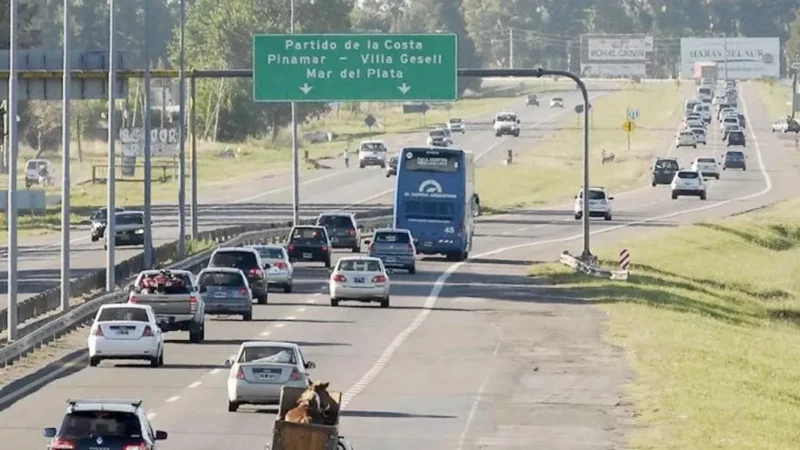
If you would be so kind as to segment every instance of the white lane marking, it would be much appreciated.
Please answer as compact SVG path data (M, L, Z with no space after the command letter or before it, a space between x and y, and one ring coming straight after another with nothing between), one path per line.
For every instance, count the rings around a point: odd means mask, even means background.
M449 277L465 264L469 263L469 261L456 263L447 268L436 280L421 310L409 326L400 332L384 351L370 369L342 397L342 408L344 408L373 381L388 364L393 355L408 338L425 321L435 305L439 295ZM759 197L770 192L773 186L771 178L765 167L759 142L751 126L749 130L755 144L755 148L759 163L759 168L766 186L761 191L740 197L726 200L704 206L682 210L667 214L643 219L593 231L591 235L607 233L613 231L647 223L712 209L738 201L744 201ZM570 241L582 238L582 233L566 237L540 241L499 248L477 255L469 259L479 259L514 250ZM746 103L742 97L743 111L749 123L750 121Z
M265 331L265 332L260 333L260 336L263 337L268 337L273 332L269 331Z
M305 307L300 307L295 310L298 312L302 312L306 311L307 308Z
M195 381L187 386L187 388L192 389L197 387L201 385L203 383L200 381Z
M296 316L288 316L284 319L286 320L290 320L289 321L297 319L296 318Z
M310 304L312 304L316 302L318 300L314 299L308 299L306 302Z
M477 409L483 397L489 381L494 372L494 364L490 364L488 371L479 387L477 394L473 402L460 437L457 450L462 450L464 446L469 430L477 412ZM497 356L502 343L502 337L499 337L497 345L496 345L492 354L492 363Z
M158 415L157 412L153 411L149 411L146 415L146 416L148 420L152 420Z
M518 228L517 231L525 231L529 228L527 227L520 227L522 228Z
M173 397L169 397L166 401L168 403L172 403L178 401L180 398L180 396L171 396Z
M221 371L221 369L219 368L214 368L216 369L212 369L209 373L210 375L214 375L220 373Z
M279 328L281 328L285 326L285 324L283 323L278 323L274 324L274 327Z
M327 288L325 287L323 287L321 288L322 292L315 293L314 296L321 296L323 291L324 292Z

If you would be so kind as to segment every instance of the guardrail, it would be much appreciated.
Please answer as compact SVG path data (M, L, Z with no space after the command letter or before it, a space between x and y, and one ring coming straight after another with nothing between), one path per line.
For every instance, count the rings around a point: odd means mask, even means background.
M104 304L122 302L127 299L128 293L122 289L87 301L64 313L19 339L0 349L0 367L5 367L34 350L39 348L93 319L100 307ZM215 247L224 246L237 246L257 244L285 242L291 229L290 227L245 232L224 241L219 241L217 246L207 249L179 262L169 265L168 268L175 270L179 269L196 271L204 267ZM393 216L385 216L363 219L359 222L364 226L363 237L369 237L372 230L390 225ZM132 277L128 277L127 284Z
M61 294L60 285L43 291L18 303L18 321L22 323L60 308L60 298ZM293 225L289 221L258 224L250 224L223 228L200 232L197 239L201 241L223 242L248 232L268 229L289 228ZM106 276L105 269L100 269L81 277L72 280L70 291L73 297L81 297L104 288ZM145 269L143 252L115 265L115 280L125 280ZM155 248L153 254L154 261L158 264L163 264L172 260L177 252L177 241L173 241ZM361 221L376 217L387 216L393 213L390 208L381 208L354 214ZM8 329L7 314L7 308L2 308L0 312L0 333ZM300 222L306 224L314 223L314 219L305 219Z
M618 281L627 281L629 276L629 270L609 270L599 267L596 260L587 263L571 255L568 251L564 251L559 258L561 263L574 269L579 272L595 277L608 279Z

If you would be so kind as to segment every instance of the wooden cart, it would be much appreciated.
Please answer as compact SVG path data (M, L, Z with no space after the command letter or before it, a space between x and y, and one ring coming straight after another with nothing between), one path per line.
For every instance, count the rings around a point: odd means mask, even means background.
M339 437L338 430L339 416L335 417L335 425L331 426L325 425L291 423L284 420L285 414L296 406L298 400L305 389L303 388L289 387L283 386L281 393L278 415L274 423L273 438L270 450L339 450ZM342 394L338 392L330 392L331 397L341 405Z

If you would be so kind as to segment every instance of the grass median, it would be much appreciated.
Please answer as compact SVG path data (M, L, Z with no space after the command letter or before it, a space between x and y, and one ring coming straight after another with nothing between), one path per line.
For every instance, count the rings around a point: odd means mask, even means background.
M764 104L768 117L770 123L774 121L779 117L790 114L791 108L791 86L783 84L779 81L769 83L760 81L748 82L747 88L756 90L759 98Z
M796 448L800 435L800 372L798 343L800 339L800 200L793 200L747 215L680 228L662 235L625 242L618 247L599 251L599 257L615 261L618 248L629 248L633 260L631 279L626 283L588 278L556 263L532 266L531 274L564 290L564 295L584 297L609 312L609 340L629 350L630 360L639 375L629 390L639 415L632 439L634 449L673 448L687 450L776 448Z
M613 190L632 188L643 184L650 174L648 168L653 157L667 153L668 146L682 117L685 87L681 88L672 83L653 83L640 85L604 95L593 101L590 135L591 167L592 184L605 186ZM499 211L569 199L576 194L582 182L583 141L582 122L578 123L578 115L570 110L556 125L555 129L547 131L529 148L522 148L511 166L497 164L479 168L476 173L477 187L483 205ZM630 151L627 147L627 135L622 129L628 107L638 109L637 129L631 134ZM613 161L602 164L601 149L616 155Z

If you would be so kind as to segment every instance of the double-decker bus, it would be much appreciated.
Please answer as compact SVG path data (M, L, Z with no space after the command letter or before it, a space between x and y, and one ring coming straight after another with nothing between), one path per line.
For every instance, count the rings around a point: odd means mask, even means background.
M459 149L443 148L412 147L403 149L399 156L394 208L394 227L411 230L418 254L444 255L450 260L461 261L466 260L471 249L477 205L474 194L474 154Z

